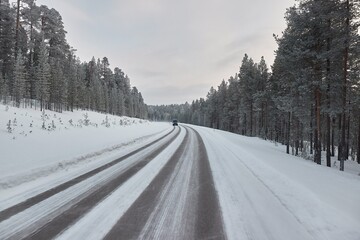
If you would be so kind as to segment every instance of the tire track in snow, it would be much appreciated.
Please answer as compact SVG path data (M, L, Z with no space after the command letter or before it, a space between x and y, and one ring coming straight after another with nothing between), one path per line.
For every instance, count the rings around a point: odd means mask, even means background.
M139 239L189 239L193 238L192 233L194 233L195 221L190 214L196 210L196 205L192 203L197 201L197 195L190 192L190 184L192 179L193 181L192 187L196 187L198 185L196 178L191 179L192 176L197 173L197 167L195 162L194 164L194 144L195 146L193 132L189 132L187 141L180 158L177 162L172 174L166 181L162 191L156 202L155 208L152 212L147 221L140 234Z
M226 239L224 232L220 209L207 156L205 147L200 136L194 129L186 127L187 133L183 141L177 150L144 192L140 196L107 234L105 239Z
M199 142L198 148L199 156L199 178L200 184L199 188L198 211L197 217L198 215L196 230L197 230L196 239L227 239L219 200L218 195L216 190L213 176L206 148L203 140L200 135L195 129L191 128L195 133Z
M137 149L113 161L99 167L95 169L70 180L55 187L37 195L26 200L9 208L5 209L0 212L0 222L1 222L20 212L21 212L30 207L58 193L67 189L72 186L81 182L89 178L102 171L111 167L145 149L153 145L166 137L172 133L175 129L174 127L173 130L161 137L144 146Z
M0 223L0 225L8 226L6 230L4 227L0 233L0 238L7 239L47 239L55 237L59 233L78 219L108 195L142 168L149 162L177 137L180 133L180 130L168 140L160 144L149 151L147 148L163 139L174 131L175 127L170 133L143 147L134 151L131 155L128 154L121 158L120 159L122 160L115 163L111 162L107 168L99 172L101 173L110 170L114 172L115 176L104 176L102 180L99 178L100 186L97 186L98 183L87 183L92 186L85 186L90 189L85 193L81 194L70 194L70 201L64 204L61 199L57 199L57 194L56 193L51 197L46 199L47 202L53 199L52 203L59 207L44 213L37 212L37 219L30 219L34 222L25 222L22 224L16 224L16 218L19 214L14 216L15 220L12 218L6 220ZM141 153L145 148L148 153L141 155L141 158L133 163L125 164L125 170L119 173L115 168L116 163L122 164L125 156L128 158L137 156L136 153ZM38 205L42 205L43 201L28 209L39 208ZM74 183L73 186L77 183L83 184L89 177L79 182ZM59 193L73 189L69 186L66 190L60 191ZM14 226L16 230L10 228Z
M166 164L182 142L186 134L186 130L182 130L178 138L177 138L163 151L144 168L117 189L73 225L56 237L56 239L62 240L75 239L81 239L96 240L103 239L105 236L145 190Z

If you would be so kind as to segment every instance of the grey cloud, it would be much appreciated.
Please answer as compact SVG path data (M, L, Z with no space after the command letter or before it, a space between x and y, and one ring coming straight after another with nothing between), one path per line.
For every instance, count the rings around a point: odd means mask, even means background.
M165 103L161 100L165 98L168 99L168 104L176 104L188 102L192 102L200 97L205 97L206 93L210 88L208 84L196 84L192 85L185 86L173 85L167 85L163 86L159 85L156 85L149 89L144 92L145 100L148 104L153 105L160 105ZM146 97L152 100L147 101ZM200 91L203 95L199 96Z
M150 78L165 77L167 74L167 72L156 71L144 69L136 69L133 71L137 72L137 75L144 78Z
M242 59L243 55L246 52L242 49L238 50L236 50L229 53L225 56L221 58L217 61L215 62L215 66L221 68L230 64L234 63L239 64L240 60Z
M107 56L112 67L119 67L130 76L132 85L137 87L143 93L146 103L179 103L206 96L208 89L212 86L216 87L222 79L232 75L239 69L244 52L248 53L253 59L258 61L263 54L271 65L273 58L273 53L277 46L273 38L272 33L280 34L285 26L284 15L286 8L292 6L296 0L278 0L274 1L264 0L183 0L179 1L171 0L114 0L94 1L80 0L76 1L66 0L38 0L37 4L45 4L58 10L62 16L68 35L69 44L79 50L77 53L82 61L89 61L92 56L98 57ZM69 11L69 7L74 6L73 10ZM91 22L87 21L90 15Z
M227 44L226 43L225 49L230 50L247 47L247 46L255 44L257 42L259 42L259 39L263 39L265 37L264 34L258 33L251 33L253 34L248 34L244 36L242 36L238 38L233 40Z

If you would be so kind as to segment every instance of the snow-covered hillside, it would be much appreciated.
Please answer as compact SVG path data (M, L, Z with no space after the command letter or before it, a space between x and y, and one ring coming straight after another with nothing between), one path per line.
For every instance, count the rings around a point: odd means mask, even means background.
M69 167L96 160L99 161L99 158L109 157L119 151L143 141L153 134L163 131L170 127L169 123L155 123L140 119L101 114L94 112L77 110L73 112L67 112L59 113L47 110L42 113L39 109L23 108L18 108L5 105L0 105L0 144L1 148L0 163L0 189L8 188L32 180L60 171L66 171Z

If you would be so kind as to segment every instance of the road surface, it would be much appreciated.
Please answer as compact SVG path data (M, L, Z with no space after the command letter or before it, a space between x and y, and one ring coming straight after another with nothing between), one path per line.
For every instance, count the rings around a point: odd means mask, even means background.
M0 239L49 239L53 238L66 239L201 239L226 239L220 207L214 184L206 150L200 135L193 129L189 127L174 127L174 129L160 138L114 161L79 176L55 187L5 209L0 212ZM114 201L126 202L125 206L114 204ZM95 214L100 211L108 215L103 217ZM95 230L94 225L101 226Z

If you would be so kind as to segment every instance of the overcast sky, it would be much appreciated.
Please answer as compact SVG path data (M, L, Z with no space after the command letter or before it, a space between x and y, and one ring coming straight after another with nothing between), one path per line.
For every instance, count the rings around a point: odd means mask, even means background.
M142 94L147 104L165 104L190 102L201 97L205 97L211 86L217 87L223 79L227 79L238 71L245 52L257 62L264 56L268 66L272 65L277 46L273 38L273 33L280 35L286 27L284 17L286 9L295 4L295 0L104 0L100 1L78 0L37 0L38 5L46 5L50 8L55 8L62 16L69 44L77 50L77 54L82 61L89 61L93 56L97 58L108 57L112 69L119 66L130 78L131 84L137 87Z

